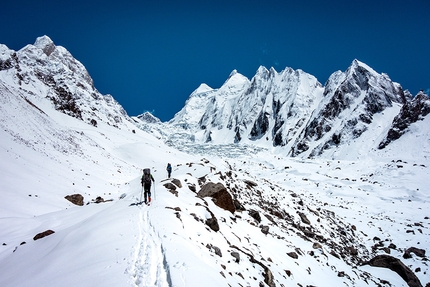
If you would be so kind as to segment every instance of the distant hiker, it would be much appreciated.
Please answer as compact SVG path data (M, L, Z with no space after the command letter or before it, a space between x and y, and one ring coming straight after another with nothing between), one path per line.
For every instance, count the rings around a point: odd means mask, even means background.
M167 166L166 171L167 169L168 177L169 179L171 176L172 168L170 163L168 163Z
M141 183L144 189L144 200L145 204L151 202L151 191L150 193L151 187L151 181L154 182L156 182L155 181L151 173L149 168L145 168L144 170L143 168L143 174L141 179Z

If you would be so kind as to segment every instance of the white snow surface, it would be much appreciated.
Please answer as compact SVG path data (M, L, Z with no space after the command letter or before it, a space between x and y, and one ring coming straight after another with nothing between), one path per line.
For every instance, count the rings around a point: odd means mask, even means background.
M45 87L34 82L17 88L8 70L0 73L0 287L41 286L263 286L269 270L275 286L409 286L400 276L391 270L356 264L352 257L334 256L330 251L341 251L331 247L349 245L358 250L358 256L368 260L377 255L387 253L400 260L414 272L424 287L430 280L430 271L427 259L414 255L408 259L402 258L406 248L415 247L430 252L430 212L429 148L428 118L411 126L413 132L395 142L378 156L364 156L357 142L341 160L288 158L281 148L274 151L251 145L225 144L215 145L195 144L175 149L188 139L165 144L157 132L139 129L126 118L113 125L102 114L97 126L56 111L46 97ZM195 196L203 184L202 177L207 182L222 183L247 210L232 213L217 206L213 200ZM142 168L150 168L155 179L152 189L152 205L140 204L142 191L140 180ZM172 177L181 182L172 193L163 185L172 181L166 177L166 163L173 165ZM63 197L80 193L84 198L84 206L74 205ZM111 102L95 97L95 104L100 111L112 109ZM202 87L189 100L198 104L198 97L212 93L210 88ZM212 230L205 222L212 217L218 218L219 231ZM301 230L313 230L322 240L305 236ZM47 230L55 231L50 235L34 241L34 236ZM249 210L259 211L261 223L250 216ZM428 144L424 146L413 145L416 139ZM231 255L234 251L240 255L239 262ZM239 74L233 74L231 80L240 81ZM304 223L299 214L305 215L310 223ZM96 197L102 197L106 202L95 203ZM266 235L261 230L262 226L270 227ZM297 258L286 255L295 251ZM46 43L47 39L40 39L38 44ZM284 214L280 217L275 216L279 210Z

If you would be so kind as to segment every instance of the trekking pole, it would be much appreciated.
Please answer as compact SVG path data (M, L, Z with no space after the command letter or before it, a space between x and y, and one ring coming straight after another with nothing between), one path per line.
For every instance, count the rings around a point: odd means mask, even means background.
M154 201L156 199L155 186L155 182L154 185Z
M142 187L140 199L139 204L142 202L142 198L143 188L144 188L142 184Z

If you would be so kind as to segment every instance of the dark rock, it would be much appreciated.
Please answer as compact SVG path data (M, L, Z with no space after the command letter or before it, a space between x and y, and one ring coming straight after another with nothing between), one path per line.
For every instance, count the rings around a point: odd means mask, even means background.
M176 185L170 182L164 184L163 185L166 189L175 191L177 187Z
M314 248L312 249L322 249L322 245L320 243L316 242L314 242L312 247Z
M287 254L287 255L294 259L298 259L298 254L295 252L290 252L288 253Z
M212 230L216 232L220 230L219 225L217 219L214 217L210 218L206 220L206 225L208 225Z
M187 184L189 189L194 192L196 192L196 185L194 184L189 183Z
M43 238L52 234L55 233L54 231L50 230L46 230L46 231L39 233L35 236L34 236L33 240L35 240L35 241L39 239Z
M217 256L222 257L222 254L220 248L219 248L216 246L212 246L212 247L214 250L216 255L219 255Z
M259 223L261 222L261 217L258 211L253 210L249 210L249 215L253 218Z
M250 187L254 187L258 186L258 184L252 181L248 180L243 180L245 184L248 184L246 185Z
M229 211L232 213L234 213L236 209L235 208L232 197L223 184L219 183L215 184L211 182L209 182L202 187L198 193L197 196L201 198L207 197L211 197L216 205L221 208Z
M310 225L310 221L309 220L304 213L298 212L298 213L300 217L302 222L306 224Z
M261 232L266 235L268 234L269 230L269 226L262 226L261 228Z
M101 203L105 201L102 197L98 196L99 197L96 197L95 203Z
M425 256L425 252L427 252L423 249L416 248L414 247L409 247L405 252L403 256L403 258L407 259L412 258L411 253L414 253L416 256L424 258Z
M237 252L231 252L232 257L236 258L235 259L235 262L238 263L240 262L240 254Z
M72 194L74 195L69 195L65 196L65 198L74 204L79 206L83 206L84 204L84 197L80 194Z
M235 198L233 202L236 210L237 211L244 211L246 210L244 206L236 199Z
M170 181L177 186L177 187L182 188L182 185L180 180L174 178Z
M421 283L415 274L405 265L398 259L393 257L389 255L379 255L364 264L367 264L374 267L378 267L387 268L395 272L405 280L409 287L422 287Z

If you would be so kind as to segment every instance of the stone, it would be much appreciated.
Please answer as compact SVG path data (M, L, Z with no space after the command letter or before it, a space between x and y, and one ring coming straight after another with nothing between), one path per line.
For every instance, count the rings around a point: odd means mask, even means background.
M52 234L55 233L54 231L50 230L46 230L46 231L39 233L38 234L34 236L33 240L35 241L39 239L43 238Z
M240 262L240 254L237 252L231 252L232 257L236 258L235 259L235 262L238 263Z
M74 204L79 206L83 206L84 204L84 197L80 194L72 194L74 195L69 195L65 196L65 198Z
M234 204L233 201L232 197L223 184L219 183L216 184L211 182L209 182L203 186L198 193L197 196L201 198L207 197L211 197L216 205L221 208L229 211L232 213L234 213L236 209Z
M412 270L405 265L400 260L389 255L378 255L369 261L364 264L369 265L374 267L378 267L387 268L395 272L405 280L409 287L422 287L422 286L419 280Z

